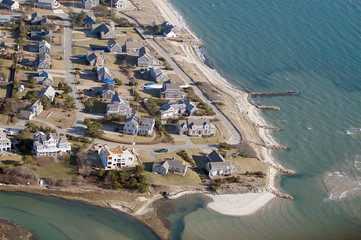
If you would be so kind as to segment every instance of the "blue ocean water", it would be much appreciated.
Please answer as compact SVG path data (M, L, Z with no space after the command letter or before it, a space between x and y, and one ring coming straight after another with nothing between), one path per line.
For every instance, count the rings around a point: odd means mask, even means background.
M270 111L261 113L269 123L279 126L282 130L271 134L277 141L288 146L290 150L273 152L273 155L286 167L296 170L298 174L294 176L282 176L277 180L281 190L296 197L294 201L276 200L259 213L253 216L240 218L227 217L208 212L205 208L200 208L193 213L184 215L183 226L173 231L183 231L183 239L221 239L228 233L226 239L361 239L361 106L361 43L361 1L331 0L275 0L271 1L257 0L230 0L226 1L208 0L170 0L171 4L179 11L188 26L205 44L203 48L208 62L228 81L244 89L255 91L276 91L295 90L300 92L300 96L264 97L257 99L262 103L279 106L282 111Z

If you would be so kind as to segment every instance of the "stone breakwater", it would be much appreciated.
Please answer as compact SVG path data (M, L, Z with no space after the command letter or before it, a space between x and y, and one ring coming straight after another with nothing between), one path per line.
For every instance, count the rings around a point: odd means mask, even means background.
M300 93L297 91L285 91L283 92L254 92L248 93L248 95L247 99L249 103L259 109L266 110L274 110L279 111L280 109L280 107L276 106L264 106L256 104L253 100L253 97L256 96L276 96L293 95L297 95Z
M275 126L266 126L258 125L258 127L269 130L279 131L281 129L279 127Z

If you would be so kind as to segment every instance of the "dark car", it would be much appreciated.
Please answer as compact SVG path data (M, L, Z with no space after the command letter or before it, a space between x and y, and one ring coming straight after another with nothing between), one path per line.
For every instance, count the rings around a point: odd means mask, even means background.
M161 153L167 153L168 151L168 149L162 148L164 149L159 149L154 151L154 152Z

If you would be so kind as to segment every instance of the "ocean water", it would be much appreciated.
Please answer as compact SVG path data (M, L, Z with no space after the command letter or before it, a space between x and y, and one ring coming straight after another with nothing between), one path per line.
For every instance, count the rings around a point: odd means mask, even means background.
M207 61L228 81L241 88L252 91L278 91L295 90L300 92L300 96L262 97L256 100L262 104L279 106L281 111L264 111L260 113L269 123L280 127L281 131L272 133L276 141L289 147L288 151L276 151L272 154L286 167L296 170L298 175L278 177L277 183L281 190L296 197L294 201L278 199L273 201L256 215L238 218L228 217L213 213L202 207L190 213L173 212L177 217L174 239L361 239L361 44L361 1L349 0L275 0L271 1L257 0L170 0L170 2L182 16L185 23L206 44L203 48ZM187 196L181 200L187 202Z

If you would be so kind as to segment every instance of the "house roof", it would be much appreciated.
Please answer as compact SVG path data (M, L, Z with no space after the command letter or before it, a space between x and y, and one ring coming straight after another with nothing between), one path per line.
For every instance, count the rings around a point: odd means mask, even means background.
M102 67L98 66L97 69L97 75L99 76L103 74L108 74L110 77L112 74L109 69L110 68L104 67ZM114 89L114 84L113 86L113 91Z
M186 165L184 161L180 160L172 159L169 159L164 162L167 162L169 166L176 168L185 168Z
M224 160L222 156L215 150L213 150L208 156L210 162L224 162Z
M164 91L169 90L180 90L180 84L176 83L172 83L166 82L168 83L164 83L163 86Z
M87 58L89 62L90 62L97 58L102 58L103 60L105 55L104 50L94 50L96 51L88 52L87 54Z
M115 45L119 45L120 47L120 45L116 40L112 39L111 39L109 40L108 41L108 46L111 48L115 46Z
M49 86L43 89L42 90L39 95L41 96L44 95L48 97L49 98L50 98L54 97L56 93L55 89L51 86Z
M102 87L102 91L106 91L110 90L114 91L114 85L109 83L105 83L107 84L103 84Z
M43 105L42 104L39 98L38 100L34 102L31 106L31 107L38 108L38 107Z
M194 119L189 119L187 120L189 125L191 126L194 125L199 126L203 125L210 124L210 120L209 119L201 118L198 118Z
M37 49L38 48L43 47L44 46L50 49L51 47L51 45L45 40L43 40L39 42L36 44Z
M22 118L29 119L32 113L32 111L26 110L20 110L20 111L19 115L21 119Z
M16 1L10 0L4 0L0 3L5 4L9 6L11 6L16 3Z
M123 94L116 93L112 98L111 101L112 103L117 102L124 102L128 103L127 99L126 98Z
M45 61L47 61L45 60L50 61L50 55L46 53L44 53L40 55L36 58L38 58L38 62L40 63Z
M209 162L210 168L210 169L217 168L225 168L229 167L230 168L234 168L233 164L228 160L227 161L221 162Z

